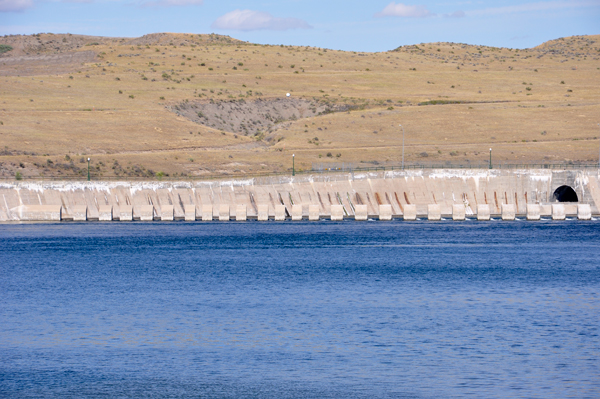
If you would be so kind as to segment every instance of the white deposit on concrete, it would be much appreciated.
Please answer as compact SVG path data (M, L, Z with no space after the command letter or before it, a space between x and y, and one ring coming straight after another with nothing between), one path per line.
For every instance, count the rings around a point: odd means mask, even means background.
M599 215L600 191L598 170L446 170L440 169L428 171L422 170L327 174L267 177L240 180L183 182L28 182L0 183L0 221L82 219L84 207L87 220L170 219L170 205L174 219L205 220L221 219L221 206L229 206L230 217L237 217L237 206L244 206L250 219L289 218L299 220L308 214L309 219L354 217L357 221L363 219L365 212L384 221L401 214L406 221L418 217L438 217L435 205L439 205L441 216L448 215L461 219L457 205L464 205L465 215L484 214L479 208L485 204L489 209L489 215L526 216L528 205L538 205L541 217L553 215L554 194L560 186L568 186L576 193L578 202L564 204L566 216L580 216L578 205L588 205L591 215ZM37 206L52 206L53 211L45 211ZM147 207L154 207L151 218Z

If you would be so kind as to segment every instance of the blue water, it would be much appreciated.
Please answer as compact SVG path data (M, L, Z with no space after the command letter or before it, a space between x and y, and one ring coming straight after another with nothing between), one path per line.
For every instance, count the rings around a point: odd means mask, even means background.
M600 398L600 223L592 221L490 222L344 222L150 223L115 223L0 224L0 397L171 397L234 398L506 398Z

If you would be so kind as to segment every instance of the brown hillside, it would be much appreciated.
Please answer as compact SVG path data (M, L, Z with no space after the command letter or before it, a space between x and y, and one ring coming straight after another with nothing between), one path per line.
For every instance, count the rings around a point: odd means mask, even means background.
M597 162L599 146L600 36L580 36L554 40L531 49L522 50L450 43L434 43L406 46L384 53L347 52L307 47L257 45L239 41L226 36L158 33L136 38L109 38L64 34L0 37L0 44L14 48L0 55L0 177L62 176L87 173L87 157L91 157L94 177L153 176L160 171L172 177L288 171L291 167L291 155L296 153L296 168L309 170L315 163L344 162L363 166L401 162L403 124L406 163L486 163L491 146L495 162Z

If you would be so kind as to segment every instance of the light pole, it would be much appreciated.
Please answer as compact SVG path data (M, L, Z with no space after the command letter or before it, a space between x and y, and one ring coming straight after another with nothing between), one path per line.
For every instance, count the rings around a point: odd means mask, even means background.
M402 125L401 124L399 125L402 129L403 138L402 145L402 168L404 171L404 130Z
M88 156L87 160L88 164L88 171L87 180L90 181L90 159Z
M489 169L492 169L492 148L490 148L490 156L489 165Z
M293 159L293 171L292 176L295 176L295 154L292 155Z
M600 168L600 152L599 154L599 170ZM600 127L600 123L598 123L599 129Z

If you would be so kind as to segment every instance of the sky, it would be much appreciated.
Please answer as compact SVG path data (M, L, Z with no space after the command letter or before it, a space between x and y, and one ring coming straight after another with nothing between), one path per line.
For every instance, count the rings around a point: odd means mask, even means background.
M451 0L400 2L385 0L358 1L324 0L123 0L0 0L0 35L42 33L47 32L119 37L138 37L148 33L165 32L194 33L216 33L255 43L310 46L351 51L375 52L391 50L399 46L432 42L451 42L514 48L534 47L546 41L566 36L600 34L600 0L569 0L533 1L521 0L471 1Z

